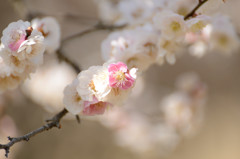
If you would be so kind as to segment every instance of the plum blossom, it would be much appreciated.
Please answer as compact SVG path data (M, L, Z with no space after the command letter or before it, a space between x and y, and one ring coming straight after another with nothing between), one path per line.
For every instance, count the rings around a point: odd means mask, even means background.
M44 37L44 43L46 46L46 51L50 53L54 52L55 51L59 48L60 44L60 40L61 36L60 26L56 19L52 17L47 17L40 19L36 18L32 20L31 24L32 24L33 29L35 29L42 33L42 34Z
M78 93L81 97L84 100L88 101L92 101L93 99L93 97L96 92L96 87L93 81L93 78L102 67L100 66L92 66L87 70L85 70L80 73L77 78L79 82L79 83L76 88Z
M231 52L236 51L237 48L239 48L239 38L234 27L231 23L229 18L225 16L219 15L216 16L212 18L214 19L210 25L211 29L210 35L209 44L210 49L218 51L226 54L230 54Z
M157 39L157 35L155 32L145 29L141 28L137 28L133 30L128 30L117 32L115 32L109 35L108 38L103 41L102 44L101 48L102 52L102 56L105 61L109 60L114 61L121 61L127 64L128 67L131 68L135 67L142 71L146 70L149 66L155 62L155 60L157 53L156 45Z
M67 110L73 114L75 114L75 115L80 113L83 109L83 102L82 98L78 95L78 93L76 89L76 87L79 83L77 79L76 78L73 82L64 89L64 95L65 95L63 99L63 102Z
M127 68L126 64L122 63L123 62L119 62L115 64L110 64L108 68L109 74L109 81L110 87L117 88L125 90L133 86L134 82L135 82L135 78L133 77L132 76Z
M26 30L30 29L30 23L28 22L24 22L21 20L19 20L19 21L11 23L10 23L6 29L4 29L2 38L1 39L2 44L10 51L14 51L14 52L18 50L21 45L26 39L28 35L27 34Z
M154 16L153 20L155 28L160 31L162 36L167 39L170 40L174 39L180 41L183 39L185 34L187 30L187 26L185 20L184 22L184 17L169 10L165 10L163 11L158 13Z
M2 43L7 50L14 56L15 56L20 60L28 59L29 60L37 65L42 63L42 57L45 50L45 45L43 44L44 38L41 34L41 33L31 27L29 22L23 22L22 20L18 20L20 21L10 23L6 29L4 29L2 38L1 39Z

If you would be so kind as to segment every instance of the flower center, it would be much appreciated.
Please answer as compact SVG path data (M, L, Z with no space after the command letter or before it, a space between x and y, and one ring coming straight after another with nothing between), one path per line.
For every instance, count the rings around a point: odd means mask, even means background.
M171 28L174 32L178 32L181 28L181 25L177 22L172 22L170 26Z
M116 80L121 82L125 80L125 73L121 71L117 71L115 74L115 76Z
M92 90L95 92L97 92L95 88L95 86L93 80L91 80L91 83L90 81L89 86L91 89Z
M82 100L80 96L79 96L77 92L74 97L74 99L76 102L80 102Z

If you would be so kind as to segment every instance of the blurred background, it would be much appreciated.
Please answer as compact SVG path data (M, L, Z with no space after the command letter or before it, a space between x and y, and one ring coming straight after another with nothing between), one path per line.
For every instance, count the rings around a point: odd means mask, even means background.
M64 159L68 158L75 159L109 159L126 159L151 158L174 159L184 159L188 158L201 159L240 159L240 83L240 50L229 57L218 54L207 54L203 58L199 59L186 54L177 60L176 64L172 66L167 64L162 66L153 65L143 76L144 87L141 93L136 96L128 105L134 105L140 108L149 108L158 107L159 103L162 98L175 90L175 81L180 74L187 72L196 72L204 83L208 85L208 93L203 124L194 135L177 141L179 143L169 152L163 154L165 155L155 155L151 152L142 154L132 151L128 147L120 146L116 143L114 131L105 127L96 120L90 120L83 118L80 125L74 120L66 120L62 121L62 130L54 129L48 132L43 133L33 138L27 143L23 142L17 146L12 158L21 159L40 159L44 158L55 159ZM33 0L24 0L28 9L34 12L56 17L61 26L62 39L84 30L96 24L98 20L98 13L96 5L92 0L43 0L39 1ZM7 121L7 125L12 124L14 128L9 128L12 134L22 135L43 125L45 119L49 118L53 115L40 106L42 101L40 93L38 102L34 102L24 91L22 87L20 89L9 91L0 98L0 104L5 105L4 113L11 117L11 121ZM65 54L83 69L87 69L89 66L102 64L100 49L101 41L108 36L109 31L98 31L73 40L65 45L63 49ZM21 18L9 1L4 0L0 0L0 30L6 28L8 24ZM240 32L239 8L240 4L240 0L228 0L226 4L215 9L230 16L238 32ZM70 83L75 77L74 71L63 63L61 69L68 71L69 78L63 80L66 84ZM63 78L66 74L58 76L56 72L50 73L49 78ZM10 134L3 134L0 138L0 143L6 142L5 138ZM59 98L53 99L53 105L59 102ZM48 65L44 65L42 69L49 69ZM1 131L7 128L6 124L5 127L0 127ZM52 87L45 84L46 89ZM151 113L150 109L142 109ZM55 114L55 109L49 111ZM53 90L50 94L55 95ZM45 58L51 61L51 58ZM59 94L63 93L58 90Z

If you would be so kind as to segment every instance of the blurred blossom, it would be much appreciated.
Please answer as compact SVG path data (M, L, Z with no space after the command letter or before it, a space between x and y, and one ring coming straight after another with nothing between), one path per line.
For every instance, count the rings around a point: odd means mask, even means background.
M234 27L227 16L220 15L216 15L213 19L212 24L211 22L212 31L210 34L210 41L209 39L210 45L210 49L224 53L228 55L239 48L240 40Z
M114 130L116 141L120 146L126 147L135 152L139 154L143 154L154 153L161 155L165 154L171 151L176 145L178 143L179 137L171 127L168 127L162 123L152 124L147 117L143 115L136 111L135 112L131 112L127 109L115 107L113 109L109 110L109 112L103 116L100 120L102 124L111 129Z
M157 37L155 33L144 29L137 28L133 30L128 30L117 32L111 33L102 43L102 56L105 61L109 60L116 61L121 61L127 64L129 68L135 67L142 71L146 70L149 66L155 62L156 54L157 54L156 45Z
M150 19L156 11L162 8L163 8L164 4L168 4L166 0L123 0L115 2L108 0L103 0L99 1L95 1L98 5L99 13L100 17L104 22L117 25L128 24L141 23L148 19Z
M176 60L176 56L181 52L179 51L183 49L182 48L181 43L178 42L173 40L168 40L164 38L160 38L158 41L158 55L156 59L157 64L162 65L164 62L166 58L166 60L167 62L172 65L175 64Z
M68 64L64 63L59 63L55 56L50 55L46 55L44 65L40 68L39 68L35 74L31 75L31 79L28 79L24 84L22 88L22 89L27 96L28 96L34 101L45 108L48 112L54 113L59 112L62 108L63 110L64 106L62 102L63 96L63 91L66 85L68 84L75 78L76 74L74 71Z
M41 32L45 39L44 38L44 43L46 46L46 50L48 53L52 53L56 51L59 48L60 44L61 33L60 26L56 19L52 17L45 17L41 19L36 18L32 20L31 24L32 24L33 29L36 29Z
M187 30L187 26L185 20L184 22L184 17L171 11L172 10L165 10L161 12L157 13L153 19L155 28L161 31L161 36L168 40L174 40L181 41L184 37L185 34Z
M189 49L190 54L194 56L199 58L205 55L206 51L207 51L207 47L205 43L201 41L200 41L198 42L197 42L190 46Z
M179 90L174 93L173 93L166 97L164 99L161 103L161 109L163 112L166 123L175 128L178 133L185 135L189 135L194 134L194 133L201 125L203 118L203 112L206 99L206 86L201 82L196 74L192 73L182 75L177 82L177 86Z

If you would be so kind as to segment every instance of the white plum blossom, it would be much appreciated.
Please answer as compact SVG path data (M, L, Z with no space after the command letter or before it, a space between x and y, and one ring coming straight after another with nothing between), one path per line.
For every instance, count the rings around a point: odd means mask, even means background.
M167 39L170 40L174 39L180 41L183 39L187 30L187 25L185 21L184 22L184 17L169 10L165 10L163 11L158 13L154 16L153 20L155 28L161 32L161 36L162 36Z
M33 29L35 29L41 32L44 37L44 43L46 46L46 51L50 53L54 52L59 48L60 44L61 33L60 26L56 19L52 17L45 17L41 19L36 18L32 20L31 24L32 24Z
M9 56L7 55L8 51L1 44L0 49L0 93L1 93L9 89L15 89L22 81L23 80L27 77L25 72L22 72L22 70L20 75L14 68L13 65L10 65L10 61L11 61ZM21 65L23 64L18 64ZM21 70L20 68L19 70Z
M63 103L68 111L71 112L71 113L76 115L80 113L83 109L83 101L79 95L76 89L76 88L79 83L79 82L76 78L72 83L65 88L64 93Z
M143 29L137 29L133 30L128 30L117 32L115 32L109 35L107 39L105 39L102 43L102 55L104 60L121 61L125 63L126 63L129 68L135 67L139 69L141 71L146 70L149 66L155 62L155 60L157 53L156 46L157 38L157 34L151 31L150 31Z
M95 86L92 80L93 80L94 75L98 72L98 70L102 68L102 66L91 66L90 68L81 72L80 73L77 78L79 82L79 83L76 88L79 95L82 99L87 101L91 101L93 100L93 96L96 91L95 88Z
M209 44L210 49L218 51L223 53L228 54L232 53L234 51L239 48L239 38L234 27L231 23L228 17L220 15L218 15L212 18L214 19L210 25L211 29L210 35Z
M15 56L11 55L7 49L1 49L0 54L1 57L5 64L6 66L7 64L8 68L12 70L12 74L16 74L23 73L28 65L29 65L29 62L26 60L20 60ZM5 67L3 66L1 69L2 69Z

